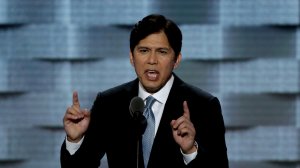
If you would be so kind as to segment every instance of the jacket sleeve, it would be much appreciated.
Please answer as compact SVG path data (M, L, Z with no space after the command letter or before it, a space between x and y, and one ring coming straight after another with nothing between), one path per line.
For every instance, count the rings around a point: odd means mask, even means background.
M199 167L200 165L204 168L216 167L221 168L227 168L229 167L228 163L227 150L225 139L225 127L222 114L221 106L219 101L217 97L212 97L209 102L205 108L197 109L202 112L201 116L196 119L199 121L193 122L195 126L196 132L196 140L198 144L198 153L195 159L188 164L187 167Z
M60 157L61 168L71 168L69 167L76 168L88 167L91 168L98 168L100 165L100 161L103 156L104 156L105 152L103 145L106 142L102 142L104 138L99 138L96 132L100 130L97 130L102 127L100 125L99 127L99 122L97 122L99 115L100 98L100 94L99 93L95 101L91 110L91 118L89 126L84 139L79 149L72 155L68 152L66 148L66 144L65 139L61 146Z

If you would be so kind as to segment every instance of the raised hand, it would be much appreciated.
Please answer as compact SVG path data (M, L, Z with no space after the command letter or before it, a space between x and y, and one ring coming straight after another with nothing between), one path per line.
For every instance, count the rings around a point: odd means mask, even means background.
M85 133L88 127L90 120L90 112L86 109L81 109L80 106L78 95L77 91L73 92L73 101L72 106L68 107L64 116L63 121L65 132L66 132L68 141L73 142L77 142L81 140Z
M195 136L196 132L193 124L190 120L190 114L188 106L186 101L184 101L183 104L183 110L184 112L182 116L175 120L172 120L170 124L171 124L174 140L180 145L181 149L185 154L189 154L195 152L197 149L194 144L195 142Z

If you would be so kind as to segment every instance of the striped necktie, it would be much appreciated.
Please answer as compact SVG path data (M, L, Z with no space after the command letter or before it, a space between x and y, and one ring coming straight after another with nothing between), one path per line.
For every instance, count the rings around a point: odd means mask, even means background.
M148 162L150 155L151 150L154 138L155 132L155 119L154 114L151 108L154 102L155 102L155 98L154 98L151 96L150 96L146 98L146 104L145 109L143 114L145 117L147 121L147 126L145 131L143 135L142 143L143 147L143 153L145 168L147 167Z

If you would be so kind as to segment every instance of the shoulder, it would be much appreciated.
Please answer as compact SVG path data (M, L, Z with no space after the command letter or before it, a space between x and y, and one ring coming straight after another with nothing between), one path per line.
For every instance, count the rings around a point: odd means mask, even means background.
M185 82L178 77L176 75L174 82L174 90L179 93L184 97L196 99L206 100L209 101L216 98L213 94L194 85L190 84L186 82Z
M124 96L129 96L129 97L135 94L137 94L138 90L138 79L134 79L134 80L118 85L103 91L98 92L97 94L97 98L98 98L113 99L124 98Z
M178 84L173 85L178 89L174 89L174 95L178 96L180 101L187 101L188 107L190 111L191 116L193 116L196 118L209 119L218 118L216 117L222 118L222 111L221 104L219 100L216 96L211 93L196 86L182 81L176 82Z

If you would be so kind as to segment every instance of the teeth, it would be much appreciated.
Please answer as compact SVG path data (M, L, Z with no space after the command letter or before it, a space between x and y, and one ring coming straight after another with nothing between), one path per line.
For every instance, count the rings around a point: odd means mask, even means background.
M158 74L155 70L149 70L147 74L148 77L152 79L153 79L157 78Z
M151 76L149 77L156 77L157 75L158 74L151 73L147 75Z

